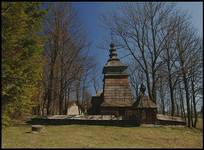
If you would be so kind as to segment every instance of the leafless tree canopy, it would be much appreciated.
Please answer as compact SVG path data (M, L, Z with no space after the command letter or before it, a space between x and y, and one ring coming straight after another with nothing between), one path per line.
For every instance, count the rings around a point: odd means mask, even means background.
M113 33L116 45L123 48L124 50L129 52L135 63L130 63L133 65L129 67L130 75L130 79L136 98L138 95L138 88L141 83L145 81L150 98L160 106L160 112L164 114L170 112L171 116L180 115L186 119L187 116L188 126L195 126L197 119L198 105L199 97L203 95L198 93L202 86L201 78L202 74L202 40L198 35L196 31L191 24L189 16L177 9L175 4L163 2L138 2L134 3L125 3L116 11L102 15L100 19L107 29L108 29Z
M130 81L136 101L139 96L139 88L142 83L146 85L148 94L151 100L157 103L160 113L183 117L186 121L189 127L196 125L202 98L203 98L202 87L202 67L203 63L202 54L202 38L198 36L197 32L192 25L189 15L177 9L176 5L172 3L160 2L138 2L134 3L123 3L120 8L116 11L102 15L100 19L103 24L111 33L112 41L116 44L117 48L122 49L125 55L121 59L128 57ZM72 7L71 3L51 3L49 6L49 12L44 23L44 32L46 43L44 46L44 57L45 61L44 68L44 72L42 76L40 99L38 111L41 115L63 114L67 114L67 107L70 100L74 100L86 109L91 98L90 91L90 87L93 87L96 93L100 90L101 71L99 71L94 57L90 56L88 48L90 44L87 40L86 33L77 17L77 13Z
M67 110L69 101L76 101L80 105L87 103L90 99L90 89L89 91L90 82L93 78L92 73L97 67L95 63L95 59L89 55L88 48L90 44L86 39L86 33L81 24L77 18L77 13L72 7L72 3L51 3L49 6L49 11L46 19L44 23L44 33L46 37L46 43L44 47L44 57L46 61L44 68L44 71L42 83L42 93L40 97L40 109L39 113L43 115L62 114L67 114Z

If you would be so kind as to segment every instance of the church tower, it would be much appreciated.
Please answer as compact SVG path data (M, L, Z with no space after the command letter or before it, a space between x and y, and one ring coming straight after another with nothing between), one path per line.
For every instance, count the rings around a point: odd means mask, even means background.
M127 67L129 66L122 64L117 56L117 54L116 49L114 44L112 42L110 45L110 50L109 58L103 69L104 78L103 81L103 87L102 100L103 100L100 107L101 114L108 115L113 114L117 116L124 116L126 115L126 111L132 106L133 102L133 98L128 80Z

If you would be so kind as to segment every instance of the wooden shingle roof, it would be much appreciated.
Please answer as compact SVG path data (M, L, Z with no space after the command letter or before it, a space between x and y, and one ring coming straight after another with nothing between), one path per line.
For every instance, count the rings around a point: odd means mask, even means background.
M104 102L100 105L103 107L131 107L132 105L131 101L119 101L115 100L114 102L114 100L112 101Z
M134 103L135 104L132 104L138 108L157 108L156 104L147 96L142 96L144 95L140 96L139 100Z
M110 50L109 50L110 52L108 61L105 65L103 69L103 74L113 74L117 73L122 74L127 74L126 71L126 70L128 66L124 64L123 64L117 56L116 48L114 44L112 42L110 45Z

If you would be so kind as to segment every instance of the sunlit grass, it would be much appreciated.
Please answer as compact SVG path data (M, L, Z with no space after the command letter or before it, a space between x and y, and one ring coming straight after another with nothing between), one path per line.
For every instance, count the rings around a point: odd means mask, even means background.
M143 148L202 148L202 131L197 129L191 129L183 127L147 127L143 126L139 127L125 127L105 126L73 125L51 126L45 126L43 133L36 134L30 133L31 127L28 125L20 125L22 126L10 127L3 130L2 140L2 144L3 148L55 148L91 148L124 148L126 147Z
M196 127L197 129L201 129L202 131L203 127L203 119L202 118L198 118L198 121Z

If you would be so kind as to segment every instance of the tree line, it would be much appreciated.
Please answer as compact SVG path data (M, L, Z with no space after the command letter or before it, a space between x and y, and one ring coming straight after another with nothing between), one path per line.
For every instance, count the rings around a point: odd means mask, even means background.
M112 32L116 45L120 48L124 49L124 52L128 53L132 60L131 60L129 69L130 81L135 97L139 96L138 86L143 82L146 84L149 97L157 104L159 112L163 114L169 114L172 116L181 116L186 120L189 127L196 126L198 115L198 103L202 98L202 67L203 63L202 54L202 39L198 34L191 22L189 15L182 11L177 9L175 3L157 2L140 2L136 3L128 3L122 4L118 11L113 11L107 15L102 15L101 19L103 24Z
M74 10L71 3L53 3L21 2L3 2L2 5L2 83L2 109L3 125L9 125L13 119L18 119L31 114L40 115L67 114L67 110L69 102L74 100L80 105L87 107L88 103L90 100L90 88L93 82L96 89L97 74L96 76L97 68L94 57L90 55L88 47L89 49L90 42L87 41L87 33L81 24L76 10Z
M91 98L90 87L94 88L96 93L100 87L99 80L99 73L95 58L89 54L89 49L90 43L87 39L87 34L78 18L77 10L73 9L72 3L64 3L12 2L3 2L1 7L2 21L2 117L3 125L8 125L14 119L22 118L31 114L40 115L67 114L67 109L70 101L74 100L86 110ZM189 127L195 127L198 119L198 105L202 98L202 67L203 63L202 54L202 39L194 28L188 15L177 9L173 3L157 2L138 2L136 3L125 3L115 12L105 14L101 16L102 21L107 28L112 32L114 42L118 48L122 48L129 58L129 64L130 83L132 87L135 99L139 96L139 87L141 83L145 83L149 97L157 104L159 113L182 117L186 120Z
M43 115L49 115L58 114L62 115L67 114L67 107L70 100L76 100L78 104L85 104L90 98L90 93L88 89L91 79L91 74L96 67L95 61L93 57L89 56L88 48L90 44L87 40L86 33L83 28L83 27L77 19L77 12L75 11L70 3L54 3L49 6L50 8L44 23L44 34L47 38L44 48L44 57L46 61L44 67L44 71L42 81L42 89L38 99L39 101L38 107L36 107L38 114Z

